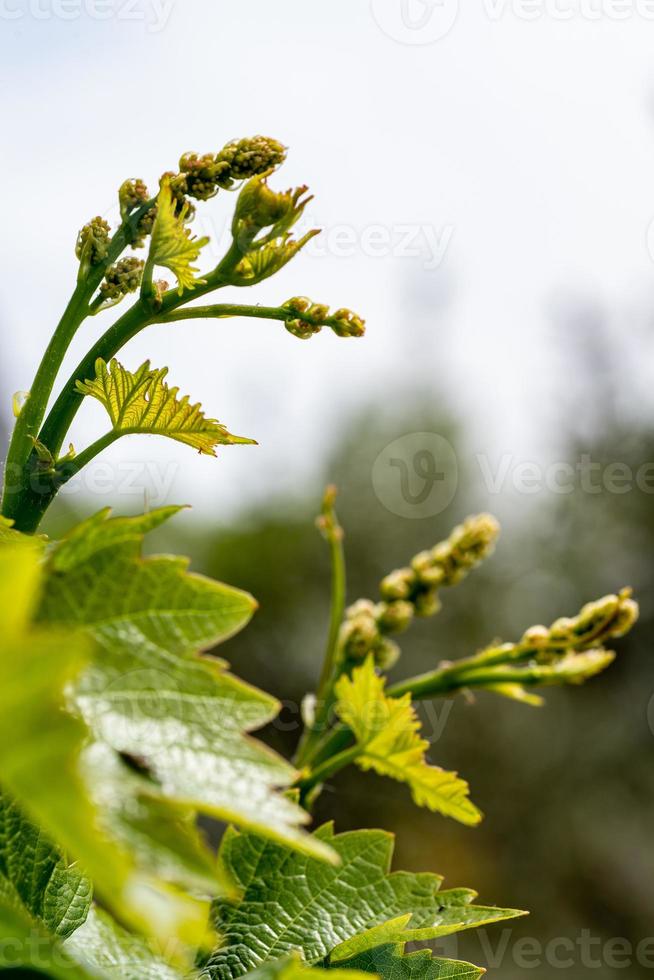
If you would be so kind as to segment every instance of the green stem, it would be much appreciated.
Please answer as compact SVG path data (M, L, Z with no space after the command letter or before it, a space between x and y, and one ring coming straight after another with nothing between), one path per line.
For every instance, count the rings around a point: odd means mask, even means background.
M66 458L56 464L54 472L43 472L35 468L31 471L28 488L21 498L16 509L15 526L24 533L33 533L38 527L43 517L59 490L87 464L125 432L112 431L99 439L81 453L71 458Z
M98 439L82 452L72 458L60 460L56 468L56 481L58 485L58 489L76 475L97 456L123 435L129 434L128 430L113 430Z
M466 687L479 685L477 678L491 673L493 668L509 664L515 664L531 659L534 655L533 648L526 646L506 644L494 648L490 648L482 653L441 667L434 671L406 679L390 687L387 693L394 697L399 697L410 692L414 700L423 700L433 697L447 695Z
M45 352L35 376L30 393L21 410L15 425L6 460L2 512L5 517L14 519L18 500L27 487L26 463L30 456L61 364L76 331L85 315L88 304L88 282L84 281L78 284Z
M150 248L143 270L141 282L140 295L141 300L151 304L154 294L153 280L154 262L152 256L152 248Z
M156 321L156 315L140 299L107 330L82 359L66 383L46 419L40 434L39 439L56 458L59 454L67 433L83 400L84 396L76 388L77 381L85 381L95 376L95 364L98 358L108 361L133 337L148 325Z
M160 309L156 310L140 299L108 329L76 367L48 415L39 438L55 457L59 454L67 433L83 400L83 396L76 388L77 381L85 381L95 375L95 361L100 358L107 362L118 353L127 342L149 325L166 321L166 317L180 306L204 294L229 284L229 273L242 257L233 245L214 272L207 276L205 283L185 292L180 296L176 290L170 290L163 295Z
M112 238L105 259L89 269L88 274L78 282L37 370L30 392L17 420L11 440L5 467L4 489L2 499L2 515L15 521L16 527L22 530L21 521L27 510L27 498L33 503L37 494L44 495L40 480L36 480L40 489L36 489L34 477L36 465L34 446L55 382L65 355L78 328L90 312L89 305L107 269L121 254L131 239L133 225L148 205L144 205L121 225Z
M490 684L515 682L529 684L538 683L536 673L528 673L524 668L498 674L493 668L507 663L507 650L498 647L485 652L489 655L488 661L480 662L478 655L460 660L455 663L425 674L409 678L387 688L387 695L398 698L410 692L413 701L425 700L451 695L465 688L480 687ZM320 739L305 760L319 766L326 760L343 749L353 737L347 726L339 724ZM533 655L533 650L520 650L520 657L525 660ZM515 647L510 663L517 663Z
M332 756L323 763L312 770L295 784L300 790L303 796L307 795L313 788L323 783L334 774L352 763L362 752L360 745L355 745Z
M294 315L283 307L270 307L257 305L239 304L215 304L208 306L193 306L172 312L160 318L160 322L170 322L187 319L202 318L219 318L240 316L283 321L291 319ZM316 325L323 322L314 317L310 318L303 315L303 319Z
M324 733L334 701L334 686L340 671L340 652L339 637L344 615L346 596L346 569L343 542L343 532L338 522L334 508L336 488L328 487L325 493L321 517L317 521L329 545L332 571L330 620L327 641L316 698L316 712L313 724L307 727L300 742L296 756L296 763L300 768L311 758L312 752Z
M326 698L331 681L336 670L339 658L339 636L344 614L346 591L346 577L344 553L342 536L333 534L329 538L332 572L330 621L326 648L321 676L318 689L318 698Z

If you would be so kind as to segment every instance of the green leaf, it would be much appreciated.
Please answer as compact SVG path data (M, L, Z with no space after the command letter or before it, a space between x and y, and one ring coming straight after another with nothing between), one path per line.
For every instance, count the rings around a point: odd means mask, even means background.
M469 825L477 825L482 815L470 800L468 784L456 774L428 764L424 755L430 744L419 735L420 723L412 704L410 693L395 699L385 694L385 680L376 675L373 656L369 656L362 666L354 669L351 678L344 674L335 685L335 692L338 699L337 710L340 717L351 729L361 750L356 762L363 770L372 769L378 773L408 784L417 805L424 806Z
M368 975L356 970L330 969L328 974L326 969L310 966L305 963L297 956L282 959L275 962L265 964L246 974L246 980L369 980Z
M181 975L161 957L155 955L146 941L123 930L105 913L91 906L91 885L77 867L66 862L58 851L6 796L0 796L0 936L12 942L6 945L13 964L45 968L50 975L72 980L120 980L180 980ZM4 961L4 944L0 949L0 969L10 964Z
M82 965L104 980L181 980L181 975L143 941L125 932L108 916L100 910L92 909L85 924L65 944L64 950ZM286 957L275 962L263 965L247 975L247 980L368 980L368 975L355 970L311 968L297 957ZM191 980L199 974L195 971L184 976L184 980Z
M40 535L29 536L13 529L13 521L0 515L0 546L8 544L20 544L28 547L32 547L39 551L43 550L45 546L45 539Z
M339 964L340 968L360 970L369 973L376 974L385 980L477 980L485 971L468 963L433 957L429 950L422 950L405 955L401 946L382 945L354 957L343 964Z
M108 980L182 980L182 975L188 980L196 974L181 973L169 964L164 957L157 955L144 940L123 930L102 910L92 908L84 925L76 931L64 945L64 950L93 976Z
M104 510L51 548L39 616L45 622L84 628L96 641L100 650L76 688L76 703L98 741L141 765L150 780L148 791L140 794L143 827L149 828L141 843L152 837L152 796L237 823L330 859L330 850L301 829L309 819L305 811L276 789L290 786L298 776L294 768L268 748L245 735L276 717L279 702L227 673L223 662L195 655L234 634L248 622L257 604L248 594L189 572L187 560L167 557L141 558L142 536L177 510L170 507L143 517L110 519ZM136 842L134 825L126 825L119 801L124 788L103 798L118 833ZM169 846L159 859L162 867L172 858ZM174 845L176 835L171 832L166 839ZM189 841L181 849L188 856Z
M208 237L196 238L185 225L190 209L188 202L184 203L178 212L169 180L164 177L157 200L157 213L152 232L149 260L152 264L168 268L177 277L179 294L205 281L194 278L198 270L191 264L198 260L201 250L209 241Z
M69 864L38 828L27 819L17 805L4 794L0 794L0 890L3 905L12 895L16 906L20 905L32 919L41 923L53 937L66 938L85 921L90 906L92 889L90 883L77 866Z
M144 535L159 526L180 510L169 506L135 518L110 518L110 510L103 510L78 526L50 549L39 618L49 623L76 624L90 630L109 658L117 649L127 653L142 647L166 661L173 657L189 657L199 649L208 649L236 634L248 623L256 608L256 602L249 594L188 571L188 559L168 556L142 559L141 554Z
M0 606L6 611L5 626L0 642L0 769L3 789L21 806L27 817L64 851L80 862L106 903L131 924L155 933L162 929L191 944L206 939L206 902L179 893L154 878L147 868L138 874L131 856L108 837L107 828L82 776L80 760L89 734L83 722L68 712L68 693L91 653L91 639L78 631L48 628L42 623L33 629L30 620L43 586L43 567L34 548L21 544L0 548ZM15 870L12 881L18 882L21 876Z
M216 980L232 980L261 965L298 951L309 964L319 964L343 951L343 944L363 935L358 945L345 947L346 954L367 948L368 931L383 925L384 929L372 939L377 942L385 935L401 936L402 940L430 938L523 914L513 910L478 907L471 904L476 893L463 889L440 891L442 879L434 874L389 873L393 847L393 836L380 830L359 831L335 835L330 824L313 835L338 853L340 864L335 868L266 841L258 836L227 830L219 854L224 873L230 877L241 894L239 901L217 900L214 908L215 924L223 939L223 945L215 951L206 965L202 976Z
M111 420L114 434L154 434L168 437L197 449L200 453L215 456L215 445L256 444L253 440L233 435L217 420L206 418L199 404L191 404L188 395L180 398L178 387L170 388L165 381L168 369L151 369L149 360L132 373L124 368L113 358L109 367L101 358L96 361L96 378L83 382L77 381L77 390L82 394L94 397L106 408Z
M212 894L224 886L217 876L214 854L198 832L193 808L165 798L149 776L138 771L139 759L125 760L106 743L96 742L87 747L82 755L81 766L91 795L102 814L102 823L112 838L120 843L138 865L161 880L198 894Z
M86 921L91 901L91 885L77 867L66 862L57 850L6 795L0 793L0 941L0 970L10 967L23 966L45 969L50 976L73 980L89 980L89 974L78 966L63 950L61 943Z
M234 285L252 285L260 282L274 275L293 259L298 252L314 237L319 234L319 230L311 230L298 240L285 236L277 240L268 242L264 245L249 252L243 257L236 268L234 275Z

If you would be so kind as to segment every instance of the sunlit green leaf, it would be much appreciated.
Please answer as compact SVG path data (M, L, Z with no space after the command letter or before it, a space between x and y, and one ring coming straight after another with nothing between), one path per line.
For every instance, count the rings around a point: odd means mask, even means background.
M291 786L298 774L283 758L244 734L267 724L279 713L278 701L230 675L221 661L196 656L237 632L248 622L257 604L248 594L189 572L186 559L164 557L140 558L143 534L176 512L171 507L143 517L110 519L105 511L88 520L50 550L39 618L47 622L80 627L92 635L101 650L78 683L75 702L99 741L137 762L151 779L150 794L256 830L328 858L329 850L300 828L310 820L306 812L276 789ZM109 810L120 818L120 813L110 805Z
M223 839L219 856L225 874L231 877L241 896L236 900L219 899L215 904L215 923L224 940L204 968L203 976L212 980L232 980L259 966L297 952L310 964L319 964L365 951L371 942L382 943L387 937L426 940L459 930L515 917L520 912L472 905L475 893L465 889L440 891L442 879L434 874L389 873L394 839L385 831L359 831L335 835L330 824L313 835L338 853L341 864L332 867L252 835L229 829Z
M337 709L340 717L353 731L361 752L355 761L363 769L369 769L407 784L416 803L470 825L478 824L482 815L470 800L468 784L456 774L428 764L424 755L430 744L419 735L420 723L411 701L411 694L395 699L385 694L385 680L376 674L373 657L369 656L363 665L354 669L351 678L343 674L335 688L338 701Z
M209 241L208 237L196 238L185 224L189 211L189 205L185 202L178 211L168 178L164 179L157 200L157 211L152 233L150 252L150 259L154 265L162 266L169 269L177 278L180 296L185 289L191 289L200 281L194 277L198 270L192 263L196 262L202 249Z
M220 445L255 444L253 440L233 435L217 420L206 418L199 404L191 404L188 396L179 397L179 389L169 387L165 380L168 368L152 369L148 360L134 372L128 371L114 359L109 366L101 359L97 359L95 379L76 383L79 393L96 398L107 409L115 434L154 434L168 437L197 449L200 453L215 456L215 446Z

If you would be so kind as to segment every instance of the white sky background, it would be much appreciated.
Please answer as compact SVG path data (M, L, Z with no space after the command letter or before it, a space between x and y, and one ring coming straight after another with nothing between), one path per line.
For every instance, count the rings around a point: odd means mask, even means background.
M634 405L652 375L643 346L654 277L646 236L654 213L654 13L623 0L591 19L603 0L557 0L573 17L560 20L549 1L537 20L526 20L499 0L467 0L447 36L423 45L402 43L379 28L368 0L163 0L138 0L104 0L110 19L94 19L94 0L63 0L66 19L54 0L0 0L2 211L0 305L3 385L28 389L40 353L75 282L75 232L91 216L112 211L117 187L127 176L142 176L153 186L162 170L174 168L182 150L216 151L230 138L262 132L290 146L289 161L274 181L281 188L306 181L316 196L307 217L328 229L327 239L241 300L276 304L297 293L362 312L369 325L365 341L341 341L326 332L304 344L268 321L190 322L151 329L131 343L121 358L131 368L147 357L171 368L170 378L237 433L257 437L261 447L226 449L217 462L163 440L123 440L104 456L109 461L148 459L176 474L170 498L193 501L200 515L224 514L240 502L301 484L355 407L373 392L391 392L396 372L430 379L435 392L457 390L489 449L533 458L555 452L557 434L547 425L562 358L551 348L551 297L565 294L604 309L626 347L635 351ZM447 248L440 266L423 256L373 255L360 245L364 230L380 225L396 242L404 225L426 226ZM100 406L86 405L73 434L78 450L107 427ZM201 233L213 218L218 234L235 201L226 193L202 206ZM109 324L111 313L85 324L67 364L71 368L90 340ZM380 19L401 37L400 0L372 0ZM339 255L338 226L347 226L359 243ZM419 296L421 333L406 298L409 287ZM445 0L433 17L450 16L454 0Z

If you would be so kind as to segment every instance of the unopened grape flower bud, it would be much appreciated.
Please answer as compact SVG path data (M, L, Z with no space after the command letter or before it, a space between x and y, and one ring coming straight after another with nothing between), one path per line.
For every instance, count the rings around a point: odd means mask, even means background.
M442 606L436 589L422 592L417 595L414 603L416 615L420 617L429 617L437 614L440 610Z
M378 608L379 609L377 620L380 627L384 632L395 633L403 632L410 626L413 620L415 612L414 606L410 601L400 599L387 603L381 603Z
M376 666L386 672L396 665L401 655L400 647L393 641L383 637L378 643L374 649L374 658Z
M320 332L321 326L309 322L298 318L292 318L285 321L285 327L291 334L299 339L305 340L309 339L316 334Z
M100 216L96 216L81 229L78 235L75 249L77 258L88 265L97 265L107 257L111 229L109 224Z
M123 220L134 210L147 202L149 195L147 187L141 179L127 179L121 186L118 193L121 216Z
M228 167L223 173L222 179L228 187L231 182L246 179L272 170L279 166L286 158L286 148L278 141L269 137L259 135L229 142L220 152L215 159L216 164L224 164Z
M535 625L526 630L522 638L520 645L536 651L546 648L550 640L550 632L545 626L539 625Z
M346 610L346 618L343 624L341 634L341 643L346 657L355 660L363 659L370 650L374 648L380 639L380 634L377 622L377 609L374 603L368 600L359 600Z
M438 562L437 557L439 547L443 550L443 546L437 546L431 551L423 551L414 557L411 563L412 568L416 575L420 583L428 588L438 588L443 582L445 575L443 568ZM443 553L445 559L449 555L449 551L446 547Z
M185 193L199 200L207 200L216 195L219 189L218 179L229 172L229 166L225 161L221 164L216 164L216 157L212 154L199 155L195 153L186 153L179 160L180 176L179 186L183 188Z
M409 568L402 568L394 571L388 574L382 581L380 587L380 591L383 598L387 600L404 599L408 599L412 593L416 583L416 574Z
M329 324L339 337L360 337L364 335L365 331L365 321L360 317L349 309L341 308L335 312L331 318Z
M143 261L134 257L127 257L120 260L106 271L105 278L100 286L100 294L105 301L117 301L125 295L136 291L139 287L142 277L144 265Z
M443 585L454 585L472 568L488 555L492 550L499 534L499 525L496 519L489 514L480 514L468 518L454 529L447 541L436 546L432 553L436 562L442 565L444 573Z
M620 595L620 604L615 617L611 630L612 637L620 637L626 634L634 625L639 617L639 607L637 602L631 598L631 589L626 589Z

